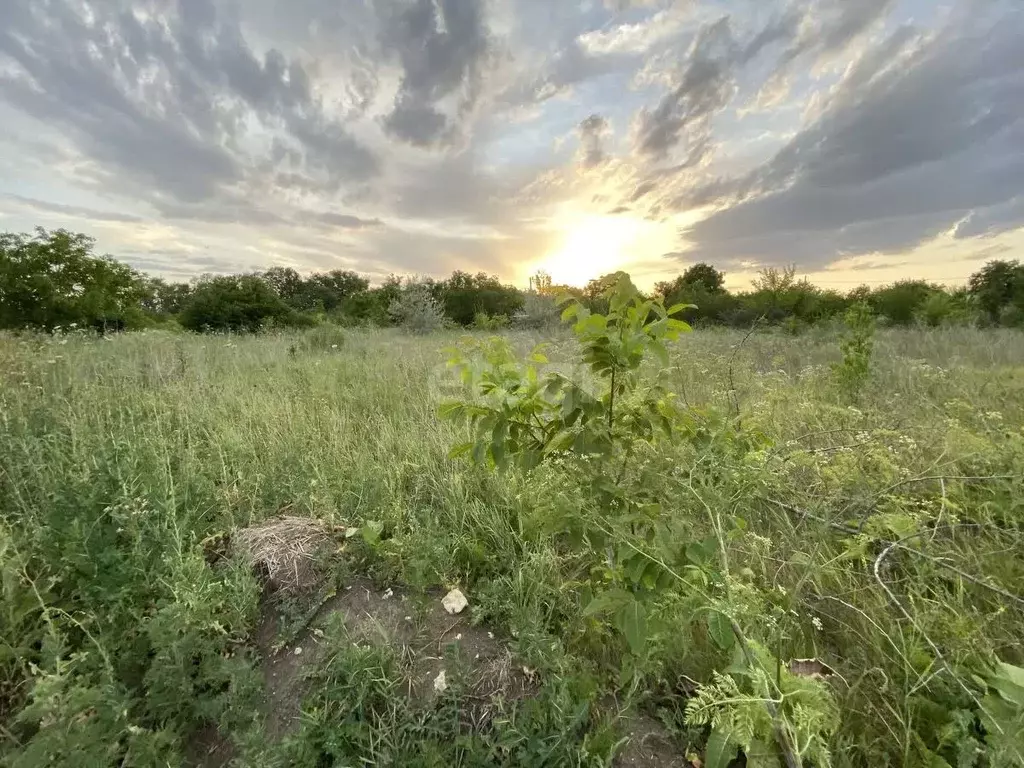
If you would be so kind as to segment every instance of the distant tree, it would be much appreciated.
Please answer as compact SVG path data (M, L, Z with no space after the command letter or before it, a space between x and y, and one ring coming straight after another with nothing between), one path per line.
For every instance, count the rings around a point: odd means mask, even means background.
M707 263L697 263L686 270L682 276L683 283L687 285L701 285L708 293L716 293L724 290L724 284L725 274Z
M89 237L64 230L47 231L39 227L34 235L8 233L0 234L0 327L11 328L37 327L47 329L74 324L83 327L123 329L140 325L145 321L140 302L145 292L145 283L142 276L126 265L107 257L93 256L94 241Z
M468 326L472 325L477 314L483 313L491 317L502 316L511 317L523 307L523 293L513 286L502 284L498 277L480 273L473 275L457 270L446 280L436 285L435 297L441 302L445 315L451 320L459 325Z
M529 291L542 296L547 296L552 295L553 284L551 275L541 269L529 278Z
M724 273L705 263L699 263L690 267L681 275L670 281L658 282L655 287L655 294L663 298L667 306L678 304L693 304L696 308L683 311L681 318L691 323L721 322L735 307L735 301L724 290Z
M174 282L169 283L160 278L151 278L145 281L143 294L140 302L143 310L153 315L166 317L176 315L181 312L191 295L193 288L189 283Z
M309 289L310 287L305 279L294 269L279 266L270 268L259 276L268 283L280 299L289 306L298 311L313 311L316 307L316 302Z
M969 282L969 289L990 322L997 323L1003 317L1007 307L1015 304L1024 309L1024 269L1018 261L1009 261L996 260L988 262L981 270L971 276Z
M886 318L891 325L904 326L913 324L926 301L936 292L941 292L941 288L920 280L905 280L878 289L873 292L869 301L875 313Z
M314 273L307 282L309 293L325 312L330 313L337 309L350 297L367 290L369 286L369 280L352 271L342 270L333 270L326 273Z
M270 324L291 325L311 324L312 320L305 320L282 300L268 283L259 275L205 277L196 286L179 319L184 327L194 331L221 330L256 331Z

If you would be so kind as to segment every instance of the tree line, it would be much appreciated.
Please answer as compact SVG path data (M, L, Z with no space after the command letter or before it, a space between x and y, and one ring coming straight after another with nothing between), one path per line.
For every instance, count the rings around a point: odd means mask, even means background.
M583 288L553 284L546 273L535 274L525 292L493 276L457 271L444 280L390 276L377 286L355 272L339 270L303 275L290 268L276 267L257 273L200 277L189 282L171 282L148 276L108 256L96 256L92 238L64 230L37 230L34 234L0 233L0 329L92 328L101 332L174 324L193 331L252 331L276 327L305 327L329 321L341 325L404 325L414 330L428 330L445 325L494 329L513 324L536 327L558 322L557 298L568 293L600 313L606 278L594 279ZM1016 261L991 261L971 277L967 286L951 289L922 280L905 280L878 288L860 287L846 293L820 288L797 276L794 268L765 268L747 292L728 292L724 273L708 264L696 264L674 279L656 284L655 291L669 304L693 304L682 316L694 325L748 327L755 322L780 326L792 331L833 319L855 304L866 303L882 323L894 326L967 324L993 326L1024 327L1024 266Z

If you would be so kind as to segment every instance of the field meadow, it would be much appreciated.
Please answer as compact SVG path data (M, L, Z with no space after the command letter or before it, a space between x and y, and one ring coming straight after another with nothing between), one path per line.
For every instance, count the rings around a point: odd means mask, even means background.
M776 331L699 330L671 343L668 366L648 360L692 419L692 429L638 459L636 475L618 477L658 499L659 530L679 559L672 584L653 592L641 643L592 608L594 583L622 581L610 557L606 574L551 521L589 493L581 478L556 459L530 471L499 471L449 454L468 438L466 426L439 417L442 402L466 395L445 362L465 333L406 335L399 331L320 328L278 334L203 336L155 330L99 337L84 334L4 336L0 342L0 755L3 765L475 766L678 765L990 766L1023 764L1024 662L1024 333L966 328L879 330L866 383L853 395L838 386L832 366L841 359L838 329L815 328L795 337ZM411 695L408 646L358 641L321 607L353 580L422 608L456 586L468 597L472 623L504 646L529 680L525 693L490 702L483 717L467 717L481 697L450 672L451 685L433 698ZM228 543L232 534L283 516L316 519L331 544L316 556L321 582L285 601L268 594L259 572ZM267 726L266 656L281 647L295 657L304 645L299 722L280 733ZM522 356L544 341L548 366L596 387L569 333L508 331L505 338ZM293 629L272 650L256 641L269 610ZM782 708L793 755L771 743ZM737 669L740 650L758 663Z

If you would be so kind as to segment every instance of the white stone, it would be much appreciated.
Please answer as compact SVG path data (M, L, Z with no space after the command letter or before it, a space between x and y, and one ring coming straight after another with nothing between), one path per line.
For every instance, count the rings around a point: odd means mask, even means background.
M453 589L442 599L442 605L449 614L460 614L468 605L468 601L462 592L458 589Z
M294 655L298 656L302 654L303 650L301 647L296 647L294 650Z
M433 687L436 693L442 693L447 690L448 686L446 678L446 672L442 669L433 681Z

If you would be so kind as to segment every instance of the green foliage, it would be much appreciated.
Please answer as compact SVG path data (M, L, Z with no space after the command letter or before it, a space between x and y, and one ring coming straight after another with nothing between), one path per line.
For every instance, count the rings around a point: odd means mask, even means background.
M889 324L897 326L909 326L917 319L925 305L933 295L942 290L922 280L904 280L877 290L870 296L870 304L875 313L885 318Z
M453 455L468 454L477 462L485 462L502 469L512 464L528 470L553 459L568 462L593 490L597 508L594 517L585 510L557 509L553 522L589 544L596 556L595 568L606 558L609 572L594 584L603 588L585 611L585 615L609 616L636 655L644 654L648 639L647 607L642 601L647 562L627 547L604 554L610 531L621 526L652 528L654 508L645 498L628 493L621 484L631 458L670 435L677 420L676 404L659 377L646 376L640 368L650 353L666 365L669 356L665 345L690 327L671 317L685 307L665 308L660 298L645 300L623 272L605 278L601 300L609 306L607 314L593 313L577 301L571 301L562 316L570 321L581 348L581 361L599 381L596 391L559 373L540 374L539 367L546 363L542 348L535 349L526 365L519 364L505 341L495 338L469 348L484 363L480 368L458 350L452 350L449 365L458 370L465 386L479 397L472 401L456 401L441 407L443 417L468 420L476 439L454 449ZM648 577L656 582L659 574L655 569Z
M1002 322L1009 317L1016 317L1024 307L1024 267L1017 261L994 260L988 263L970 278L969 287L971 293L990 322L994 324Z
M86 327L121 330L142 325L144 318L140 306L145 290L142 277L129 267L108 257L100 258L93 255L93 239L63 230L49 231L39 228L34 236L0 233L0 328L29 328Z
M712 329L665 343L669 366L647 353L632 393L615 399L613 462L595 450L553 449L528 473L506 455L506 472L488 471L495 457L484 450L479 467L447 458L450 444L478 436L437 418L436 406L453 392L438 380L437 339L353 328L330 354L300 354L305 329L253 336L203 337L150 330L102 340L87 334L0 334L0 760L5 765L181 765L200 734L218 726L245 765L313 764L332 748L342 764L405 764L480 765L608 765L610 749L637 712L666 727L677 757L769 763L784 759L773 726L783 723L797 753L812 737L825 742L834 766L1017 765L1013 676L996 662L1022 668L1024 562L1019 558L1024 467L1024 337L1015 330L916 326L877 330L870 379L853 407L837 401L829 363L837 357L833 329L812 329L799 337ZM344 646L335 663L331 646L303 644L312 679L296 744L273 745L253 699L257 585L250 572L203 560L202 540L274 516L283 506L363 532L345 545L391 583L444 590L458 583L479 619L538 676L537 695L488 710L489 722L467 721L481 704L453 683L451 699L409 706L407 668L384 649L356 648L340 630L316 641ZM541 381L558 374L606 411L609 377L578 363L583 351L575 336L553 334L541 360L526 360L537 334L509 331L494 381L526 381L514 393L456 394L471 405L511 403L530 393L529 366ZM687 725L686 705L718 673L733 680L767 737L742 749L708 726ZM625 418L653 385L663 387L672 436L657 427L650 440L634 437ZM832 697L842 719L834 733L812 724L830 710L789 677L807 677ZM476 383L489 371L490 342L478 336L462 358ZM710 712L728 725L735 718L724 692L704 692ZM796 714L779 702L779 688L815 711ZM563 406L562 389L539 397ZM754 662L737 656L745 640ZM356 747L331 743L337 733Z
M271 325L310 325L312 321L299 315L285 304L265 281L254 275L209 277L199 282L182 311L179 320L182 326L193 331L235 331L254 332Z
M323 323L301 334L301 347L307 351L324 352L335 352L341 349L345 342L345 332L339 327L331 323Z
M445 324L445 316L440 305L433 296L430 286L424 283L411 283L406 285L398 296L388 307L388 313L393 323L413 333L424 334L442 329Z
M792 747L792 755L799 761L826 768L832 764L829 744L840 723L840 713L827 685L813 678L793 675L765 651L758 649L755 664L748 664L738 649L733 664L726 673L714 672L712 681L700 687L696 694L686 705L686 718L689 725L710 726L713 732L707 748L734 754L737 746L744 751L748 765L773 766L781 765L775 743L780 740ZM770 707L775 707L774 718Z
M477 312L473 321L473 327L475 330L492 331L496 331L504 329L508 327L510 323L509 318L505 315L490 316L485 312Z
M460 326L474 326L477 316L481 314L491 317L510 317L520 310L523 304L522 292L511 286L503 285L497 277L480 273L474 276L457 270L446 280L437 286L437 297L447 318Z
M558 326L560 321L560 312L558 307L557 298L553 295L535 292L529 292L524 295L523 308L516 318L516 326L531 329L552 329Z
M869 306L864 302L853 305L847 312L844 318L846 332L840 343L842 354L842 362L833 365L833 371L842 390L848 397L857 397L871 375L871 361L874 347L875 325L874 317Z

